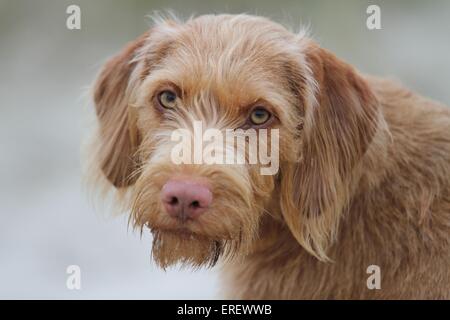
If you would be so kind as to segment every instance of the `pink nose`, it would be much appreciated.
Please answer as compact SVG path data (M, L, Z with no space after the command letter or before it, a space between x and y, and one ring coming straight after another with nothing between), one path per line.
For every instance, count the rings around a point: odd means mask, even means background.
M169 180L162 188L161 196L163 204L168 214L173 217L184 221L188 219L194 219L204 212L212 203L212 193L208 187L201 183L189 180Z

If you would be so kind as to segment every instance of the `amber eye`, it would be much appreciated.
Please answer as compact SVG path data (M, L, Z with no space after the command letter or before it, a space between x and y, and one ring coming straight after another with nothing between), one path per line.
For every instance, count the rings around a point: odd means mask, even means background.
M251 112L250 117L252 124L257 125L261 125L265 123L270 119L271 115L271 113L265 109L261 107L258 107Z
M175 108L176 106L177 99L177 95L175 92L168 90L164 90L166 91L162 91L158 96L158 100L162 107L169 109Z

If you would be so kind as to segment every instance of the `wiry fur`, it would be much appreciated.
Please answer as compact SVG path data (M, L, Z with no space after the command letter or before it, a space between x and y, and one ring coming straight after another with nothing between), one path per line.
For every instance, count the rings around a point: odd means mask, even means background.
M104 175L119 192L131 194L127 207L131 210L130 222L138 228L148 227L154 234L153 255L159 265L166 267L178 262L194 266L213 265L222 258L228 298L450 298L450 109L421 97L391 81L364 76L305 36L292 34L281 26L263 18L241 15L208 15L182 22L169 19L160 22L107 63L96 82L94 97L99 125L95 156L96 174ZM170 162L170 131L180 128L191 128L192 120L201 120L205 127L224 129L239 127L245 119L249 106L260 102L278 116L272 127L280 130L280 170L276 176L261 176L257 166L175 165ZM184 176L200 180L210 186L215 199L210 209L196 220L182 223L165 214L158 195L167 179ZM182 104L175 111L159 112L153 103L156 92L167 87L178 89ZM382 290L369 290L366 285L368 265L380 265L382 273Z

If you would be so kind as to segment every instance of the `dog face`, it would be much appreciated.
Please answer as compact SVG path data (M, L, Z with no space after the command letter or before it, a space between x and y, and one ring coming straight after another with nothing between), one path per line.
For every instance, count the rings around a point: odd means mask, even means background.
M154 236L152 253L157 263L163 267L179 262L197 266L214 264L220 256L233 257L238 253L245 254L258 235L261 215L270 214L286 223L299 243L319 258L324 258L327 241L332 237L350 188L352 170L364 154L376 131L377 103L364 81L349 67L315 45L305 37L292 34L279 25L262 18L238 15L201 16L185 23L166 20L158 24L106 64L96 83L94 97L99 125L96 159L102 173L117 189L131 191L131 220L136 227L148 226ZM173 160L174 143L171 133L184 128L196 140L193 125L198 120L204 128L213 128L221 131L241 129L267 130L268 137L257 136L256 145L271 145L273 128L279 131L279 142L276 149L281 167L275 175L261 175L261 164L176 164ZM247 159L251 150L247 148L242 151ZM232 148L225 142L222 149Z

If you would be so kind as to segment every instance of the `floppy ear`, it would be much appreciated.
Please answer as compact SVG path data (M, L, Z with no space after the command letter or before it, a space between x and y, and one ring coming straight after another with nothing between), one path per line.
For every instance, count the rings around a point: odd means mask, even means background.
M303 107L304 125L302 135L301 159L296 163L290 163L281 169L281 206L284 219L298 242L307 250L321 260L327 260L326 249L330 243L336 236L339 221L352 193L352 184L355 180L355 167L366 152L377 130L379 122L379 104L368 83L349 65L339 60L333 54L314 45L306 51L306 61L311 74L299 78L300 81L312 76L317 84L314 105ZM302 83L297 86L304 89L307 84Z
M94 86L94 100L99 126L99 137L97 155L96 161L99 161L100 167L107 179L117 188L128 186L133 183L132 174L137 164L136 153L140 139L136 124L136 120L132 108L129 108L130 88L130 78L138 63L134 59L138 51L144 44L148 36L147 32L139 38L126 46L122 52L107 62L103 68Z

